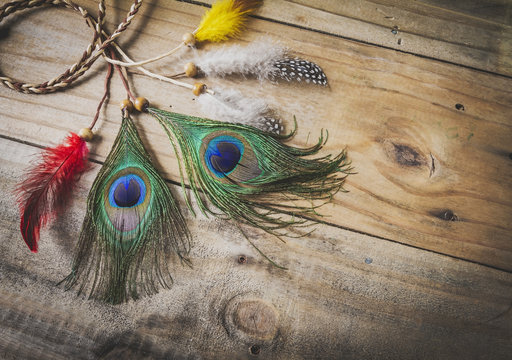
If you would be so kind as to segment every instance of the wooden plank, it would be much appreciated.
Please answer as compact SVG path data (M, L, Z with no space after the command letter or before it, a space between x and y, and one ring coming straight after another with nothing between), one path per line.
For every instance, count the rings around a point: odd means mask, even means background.
M312 0L274 0L265 2L257 16L305 28L419 55L463 65L508 76L512 75L512 2L504 0L469 1L397 0L366 0L350 1L328 0L324 1ZM215 0L205 0L200 3L211 4Z
M299 132L292 144L307 145L324 128L329 130L330 139L323 153L335 153L347 147L357 174L349 177L347 184L348 194L338 194L332 204L321 209L326 221L335 225L503 269L512 270L511 222L512 188L509 180L512 174L510 139L512 135L511 113L512 103L511 80L395 52L255 19L251 23L243 41L252 41L263 35L283 41L299 55L317 62L324 68L330 80L330 88L299 87L291 84L270 84L248 79L207 80L210 87L237 87L247 96L265 98L286 120L298 115ZM9 36L0 40L2 71L14 77L41 81L50 78L73 62L71 54L80 54L90 39L79 19L64 10L47 9L42 11L32 11L28 16L11 20ZM97 65L75 86L64 92L43 96L26 96L1 87L2 108L0 134L42 145L55 144L70 130L76 131L90 122L103 88L103 65ZM183 33L193 29L204 9L198 6L176 2L148 2L124 40L130 43L130 53L137 57L157 54L178 43ZM131 79L137 94L146 96L158 107L188 114L207 116L194 106L194 97L187 91L136 75ZM164 173L172 180L178 181L177 164L167 139L156 123L144 115L138 121L148 145ZM101 115L99 138L92 146L92 157L102 161L110 148L121 120L116 102L125 95L120 83L115 78L111 95L112 104ZM171 59L152 66L156 71L171 73L182 66L182 62ZM108 8L109 14L122 14L129 8L127 0L117 9ZM465 109L457 110L455 105L460 103ZM85 3L93 9L94 1Z
M77 297L73 290L67 292L54 285L67 274L84 213L84 205L88 190L99 168L97 164L82 178L67 212L47 230L43 231L39 253L31 254L18 233L18 217L11 189L23 176L33 153L39 149L0 138L0 189L4 195L0 200L0 355L3 359L186 358L250 358L250 347L258 345L260 358L279 359L324 358L447 358L480 358L507 359L512 349L512 322L511 313L512 274L418 249L320 224L311 237L288 240L285 244L250 229L251 238L270 256L290 270L278 270L260 257L248 244L233 225L199 216L195 219L186 214L194 239L191 255L193 268L176 265L173 270L175 282L172 288L156 295L116 306ZM243 254L248 259L245 264L238 263L237 258ZM178 188L172 187L173 193L183 202Z

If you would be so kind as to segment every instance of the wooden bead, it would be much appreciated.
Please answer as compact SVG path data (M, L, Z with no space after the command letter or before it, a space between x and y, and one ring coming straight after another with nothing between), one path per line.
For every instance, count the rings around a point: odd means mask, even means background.
M82 128L79 132L78 134L80 138L84 139L83 140L88 142L92 140L94 135L90 128Z
M192 47L195 45L196 41L194 34L190 33L187 33L183 35L182 40L185 45Z
M195 64L191 62L188 63L184 65L184 71L187 77L195 77L197 74L197 68Z
M139 97L135 99L134 108L141 112L145 112L149 106L149 102L146 98L142 97Z
M206 89L206 85L203 83L198 83L200 82L196 83L195 83L193 87L193 91L192 91L194 95L198 96L203 93Z
M120 104L120 108L121 110L125 110L130 113L133 112L134 108L134 106L133 102L128 99L124 99Z

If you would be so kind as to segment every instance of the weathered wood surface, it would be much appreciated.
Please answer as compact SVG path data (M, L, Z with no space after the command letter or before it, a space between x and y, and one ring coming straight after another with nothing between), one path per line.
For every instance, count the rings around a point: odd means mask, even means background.
M34 97L0 88L0 182L2 187L0 261L0 358L93 358L97 357L196 358L249 357L251 345L259 345L261 358L427 358L480 357L505 358L512 352L512 231L511 140L512 81L508 78L256 18L240 41L244 43L265 35L281 41L301 55L320 64L330 79L329 89L260 83L254 80L208 80L210 87L237 87L247 95L266 98L287 119L297 114L300 134L291 142L304 146L325 127L331 136L324 153L335 152L346 146L357 173L347 180L348 194L338 194L332 204L321 209L327 224L319 226L311 238L291 239L285 245L259 232L248 229L252 237L273 259L289 267L288 271L277 270L256 255L231 225L209 219L186 217L195 239L192 255L193 269L176 266L174 287L152 297L114 307L82 299L53 285L69 272L73 247L84 214L85 198L98 166L84 177L68 214L44 234L39 255L29 253L20 236L12 190L39 145L55 144L69 132L89 124L102 90L104 65L99 63L75 86L62 93ZM91 38L79 16L62 9L34 10L0 23L0 72L22 80L45 81L77 59ZM176 45L184 32L193 30L205 8L196 4L157 0L145 3L138 18L120 41L137 60L160 52ZM131 80L137 93L149 97L155 106L193 115L202 115L189 92L135 74ZM149 117L139 115L137 123L160 169L172 181L177 182L177 164L164 134ZM91 157L101 162L107 154L121 122L116 102L124 96L118 79L114 78L111 101L98 126L101 139L93 144ZM285 14L281 1L268 1L257 15L274 19L295 14L295 4ZM112 30L129 7L129 1L113 1L107 10L107 24ZM149 67L168 74L181 67L184 61L167 60ZM481 15L483 19L506 26L510 18ZM439 57L445 60L500 73L497 69ZM318 15L309 27L322 30L321 12L311 12ZM250 256L246 266L236 263L239 254ZM443 22L458 22L460 15L445 15ZM95 1L80 1L94 12ZM425 43L418 42L413 52L420 54ZM338 2L317 2L317 7L330 6ZM473 32L472 42L482 41L478 32ZM492 57L493 49L482 50ZM292 23L303 26L297 18Z
M331 136L324 152L336 152L347 146L357 174L348 179L350 193L337 195L332 204L321 209L329 223L392 240L508 270L512 270L512 228L512 191L509 179L512 174L510 155L512 95L511 80L387 50L312 33L265 21L254 21L244 39L250 41L267 34L274 39L287 39L287 44L297 52L318 62L330 76L330 88L299 87L292 85L259 84L256 80L209 80L211 87L239 87L246 95L266 98L287 120L297 114L300 131L293 143L302 145L319 134L322 127L328 129ZM89 123L103 85L102 67L96 66L81 83L65 92L37 98L2 89L0 95L7 100L0 131L11 137L44 145L58 141L71 129L77 130ZM59 13L48 10L44 13L38 12L12 26L10 36L0 44L4 50L2 70L12 76L44 80L56 74L55 63L72 63L68 53L80 54L90 36L80 27L81 21L63 10ZM142 11L139 20L125 37L132 54L157 54L177 43L185 31L190 31L197 22L204 9L190 4L169 2L152 4L148 2ZM202 115L190 92L135 75L133 81L137 92L150 98L156 106L184 113ZM156 159L170 179L178 181L177 165L167 139L156 123L147 117L140 117L150 148L156 152ZM101 124L101 140L93 150L93 157L102 161L110 148L120 122L116 100L123 96L118 80L112 102ZM40 54L40 48L31 49L30 44L36 43L37 35L46 40L53 36L52 46L60 52ZM171 60L155 66L162 72L173 72L174 67L181 68L184 61ZM47 14L60 22L47 27L41 26ZM31 31L37 24L41 30L35 36ZM82 40L69 44L69 37ZM456 110L457 103L464 105L464 110ZM123 14L126 6L115 12ZM56 37L56 26L62 33Z
M272 258L289 267L288 271L275 269L258 256L232 226L200 217L187 221L195 237L191 256L193 269L177 265L173 272L176 282L173 287L154 296L123 305L111 306L80 298L54 285L68 273L75 240L78 235L87 192L99 168L96 164L81 182L72 205L61 221L43 234L38 255L29 254L18 234L18 220L10 189L22 176L35 148L1 138L0 143L0 175L2 196L0 206L2 229L0 273L0 358L48 359L87 358L249 358L249 347L259 345L261 358L455 358L464 354L474 358L505 358L512 351L510 297L512 278L510 273L328 226L318 226L312 237L290 240L282 244L249 229L251 236ZM248 257L247 264L239 264L237 259L242 253Z
M506 75L512 75L512 2L505 0L490 1L466 0L451 1L423 0L363 0L351 1L329 0L322 1L310 0L273 0L266 3L259 14L263 18L275 20L291 25L378 45L406 52ZM204 2L211 4L214 0L208 0Z

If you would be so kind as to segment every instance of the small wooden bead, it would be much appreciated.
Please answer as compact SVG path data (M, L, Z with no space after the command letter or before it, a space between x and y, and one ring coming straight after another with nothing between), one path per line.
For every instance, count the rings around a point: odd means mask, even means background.
M133 102L128 99L124 99L120 104L120 108L121 110L125 110L130 113L133 112L134 108L134 106Z
M206 85L203 83L196 82L193 87L193 91L192 91L194 95L198 96L203 93L206 89Z
M195 45L196 41L194 34L190 33L187 33L183 35L182 40L185 45L193 47Z
M187 77L195 77L197 74L197 68L195 64L191 62L188 63L184 65L184 71Z
M143 97L139 97L135 99L135 104L134 102L135 109L136 109L141 112L145 112L147 109L149 105L149 101L145 98Z
M82 128L79 132L79 137L88 142L92 140L94 135L90 128Z

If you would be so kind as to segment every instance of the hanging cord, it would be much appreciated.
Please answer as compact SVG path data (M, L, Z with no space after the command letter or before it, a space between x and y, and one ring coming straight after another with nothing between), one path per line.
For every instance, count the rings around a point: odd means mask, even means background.
M97 110L94 118L92 122L88 127L91 131L92 130L98 120L101 109L105 101L109 94L110 82L112 76L113 70L113 66L112 64L108 64L108 68L104 84L104 94L97 108Z
M104 0L99 1L98 21L95 20L86 10L69 0L19 0L4 4L0 8L0 22L6 17L18 11L45 5L60 6L71 9L81 14L88 24L94 31L93 39L78 62L74 64L62 74L51 80L39 84L25 83L0 75L0 81L6 86L17 91L29 94L42 94L54 92L65 88L85 73L92 65L105 51L114 41L130 24L133 18L142 4L142 0L134 0L126 17L118 26L115 31L102 42L100 43L101 34L106 34L102 28L105 12Z
M162 81L168 82L176 85L190 89L194 89L195 85L193 85L164 76L154 73L148 70L141 66L138 66L137 69L144 74L150 77L158 79ZM117 52L121 55L121 57L127 61L127 63L134 63L130 58L116 43L111 44L116 48ZM210 95L214 95L216 93L212 90L207 88L203 90ZM106 55L103 56L106 58Z
M137 67L150 63L157 61L171 55L175 53L185 45L182 41L182 43L173 49L165 53L152 58L136 62L124 62L106 57L107 56L104 56L106 61L112 64L121 66L126 67Z

